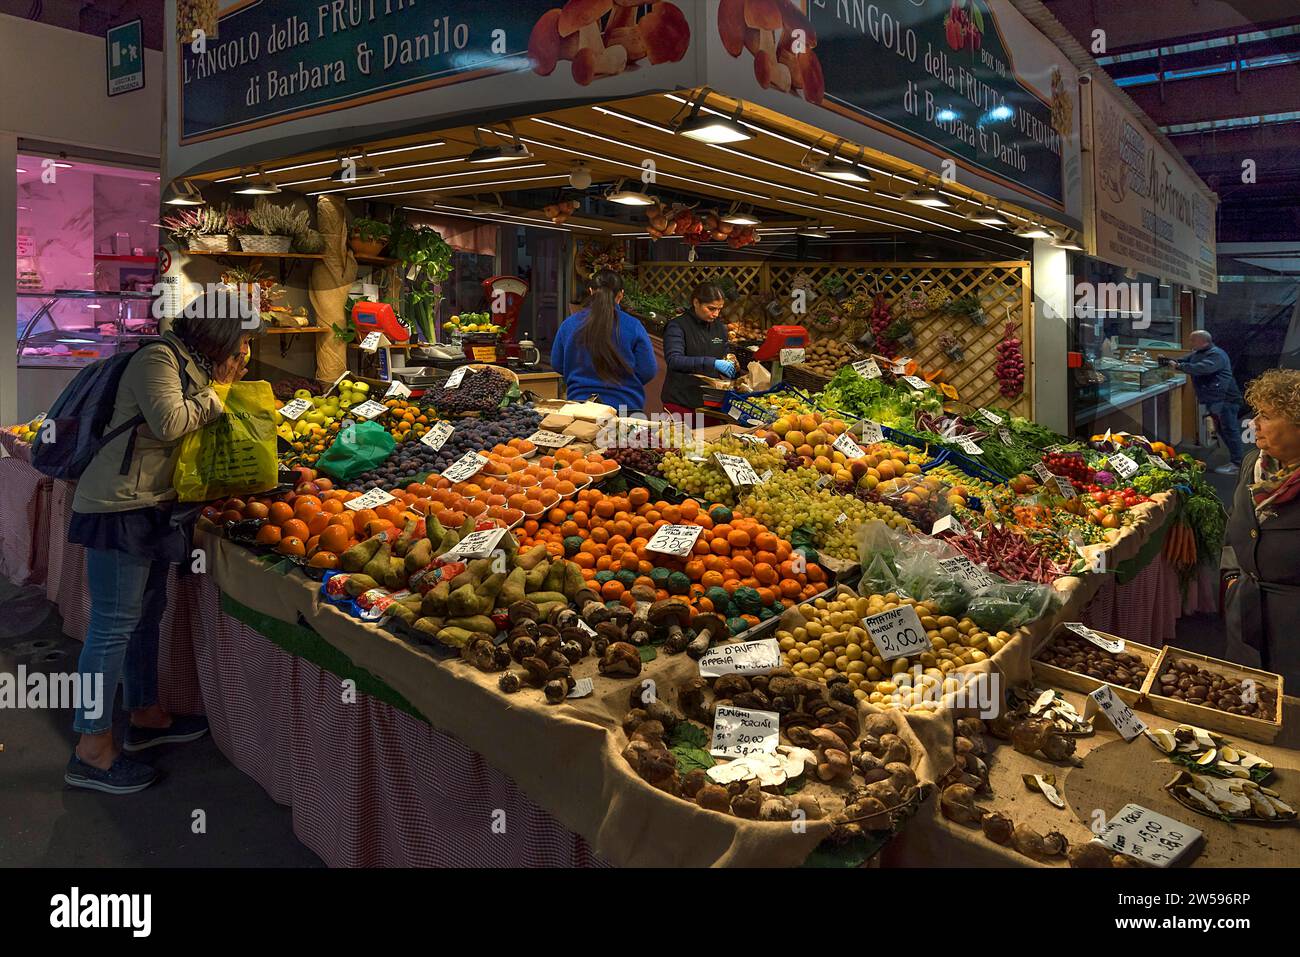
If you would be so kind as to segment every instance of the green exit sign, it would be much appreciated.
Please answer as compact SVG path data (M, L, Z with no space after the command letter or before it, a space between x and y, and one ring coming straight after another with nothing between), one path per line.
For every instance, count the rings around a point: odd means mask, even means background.
M141 89L145 86L144 46L142 32L142 18L112 27L106 33L107 96L112 96Z

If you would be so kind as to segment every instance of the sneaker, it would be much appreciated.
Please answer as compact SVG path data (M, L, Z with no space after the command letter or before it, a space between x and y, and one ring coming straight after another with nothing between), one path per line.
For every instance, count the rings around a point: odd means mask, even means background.
M1215 468L1213 473L1224 475L1236 474L1239 470L1239 466L1234 464L1229 463Z
M170 727L156 729L128 726L123 747L124 751L134 753L159 745L175 743L184 743L199 739L208 733L209 725L205 716L174 716Z
M119 756L107 771L82 761L74 752L65 771L65 783L73 787L102 791L113 794L129 794L144 790L158 780L158 772L151 766Z

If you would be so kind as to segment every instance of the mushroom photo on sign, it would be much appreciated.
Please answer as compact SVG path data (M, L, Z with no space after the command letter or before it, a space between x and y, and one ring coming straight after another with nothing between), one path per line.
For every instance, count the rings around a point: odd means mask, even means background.
M822 67L816 52L817 34L807 16L790 0L721 0L718 10L718 31L723 45L730 57L739 58L746 49L753 57L755 77L761 88L779 90L802 98L815 105L824 100L825 85Z
M658 2L642 17L639 10L646 5L636 0L570 0L562 6L547 11L536 22L529 37L528 56L534 72L543 76L550 75L561 61L570 61L573 80L582 87L601 77L618 75L644 61L651 65L680 61L686 54L691 38L689 23L680 8L670 2Z

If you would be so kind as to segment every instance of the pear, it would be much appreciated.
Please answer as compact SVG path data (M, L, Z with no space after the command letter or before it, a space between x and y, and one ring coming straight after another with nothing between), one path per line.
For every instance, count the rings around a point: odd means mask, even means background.
M375 555L384 539L379 536L374 536L355 545L344 552L340 559L340 566L344 571L353 572L360 572Z
M436 546L440 542L446 530L435 514L429 514L425 520L425 534L429 541Z
M412 518L407 521L404 529L394 544L393 550L399 556L405 556L412 545L421 534L419 526L420 520L416 518Z
M394 591L405 588L407 584L407 576L404 559L394 556L389 558L389 566L384 578L384 584L390 591Z
M433 558L433 544L426 538L421 538L409 547L404 557L405 569L407 573L413 573L431 562Z
M387 575L390 567L391 549L386 537L362 569L364 573L377 580L382 581Z

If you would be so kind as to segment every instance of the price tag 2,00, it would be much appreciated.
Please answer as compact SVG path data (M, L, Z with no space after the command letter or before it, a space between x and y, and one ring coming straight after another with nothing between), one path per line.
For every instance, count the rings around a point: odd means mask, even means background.
M436 451L440 451L455 430L449 422L439 421L432 426L420 437L420 443Z
M645 546L647 550L679 557L685 557L691 554L702 529L699 525L665 525L656 530Z
M1124 639L1113 640L1105 638L1088 627L1081 622L1066 622L1064 627L1109 652L1116 654L1123 652L1125 647Z
M756 753L775 753L778 744L780 715L776 712L746 710L728 706L718 705L715 710L715 720L710 750L711 756L731 758L742 757Z
M1110 722L1126 741L1131 741L1146 729L1145 723L1135 715L1129 706L1116 696L1110 684L1104 684L1089 695L1090 705L1084 711L1091 712L1098 708L1105 713ZM1086 713L1085 717L1091 716Z
M733 486L749 486L761 484L761 480L747 459L741 456L729 455L720 452L715 454L718 465L722 468Z
M299 419L302 415L313 407L311 401L304 399L294 399L286 404L278 410L280 415L284 418L293 421Z
M862 623L875 645L881 657L886 661L932 650L932 643L914 608L908 604L895 609L863 618Z

